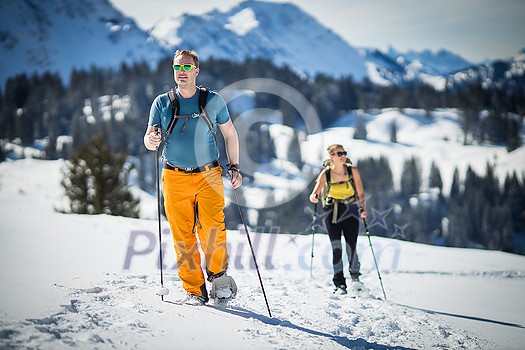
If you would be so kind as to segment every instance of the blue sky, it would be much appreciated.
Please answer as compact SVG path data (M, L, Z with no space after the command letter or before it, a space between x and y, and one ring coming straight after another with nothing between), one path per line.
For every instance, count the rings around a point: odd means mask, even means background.
M265 0L273 2L289 2L294 3L354 46L367 46L385 49L390 45L400 51L429 49L434 51L444 48L456 53L477 64L485 59L509 58L525 46L525 0L286 0ZM183 13L202 14L214 9L228 10L241 1L237 0L110 0L124 14L134 18L140 27L148 29L163 17L179 15Z

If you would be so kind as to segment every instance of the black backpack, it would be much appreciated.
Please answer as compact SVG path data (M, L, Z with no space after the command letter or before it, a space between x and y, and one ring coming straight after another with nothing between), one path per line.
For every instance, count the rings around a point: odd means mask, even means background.
M217 145L216 133L210 118L209 117L206 107L209 90L208 88L202 86L198 86L199 91L200 89L200 94L198 103L200 112L199 114L183 115L178 115L180 108L180 104L177 98L176 92L173 87L168 93L168 94L172 108L172 114L170 122L167 127L166 132L165 138L167 139L179 119L185 119L181 132L182 135L189 118L193 118L202 117L208 126L214 137L216 143Z
M332 206L333 204L333 199L327 196L331 188L330 161L331 160L327 159L323 161L323 168L327 170L325 171L326 179L325 184L321 192L321 202L323 207ZM353 188L355 195L357 193L355 185L351 168L353 165L350 159L347 157L344 168L345 175L348 175L348 181Z

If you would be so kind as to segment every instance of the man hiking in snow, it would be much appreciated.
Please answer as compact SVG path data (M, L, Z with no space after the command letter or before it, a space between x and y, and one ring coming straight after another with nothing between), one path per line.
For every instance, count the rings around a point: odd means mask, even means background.
M334 144L327 148L330 158L316 180L316 184L309 198L312 203L318 203L321 193L323 193L322 203L325 214L325 222L332 247L335 292L347 294L347 286L343 271L342 247L341 239L344 235L349 264L349 270L355 289L361 289L363 285L359 282L360 266L356 250L359 227L359 216L366 218L367 214L364 189L358 169L347 160L347 153L342 145Z
M172 233L178 264L178 273L187 294L181 302L189 304L200 305L208 302L209 298L197 243L197 235L204 254L207 279L212 283L210 297L217 299L228 300L236 296L237 288L232 278L226 274L228 262L224 208L224 188L221 168L218 163L219 153L216 141L216 130L220 130L223 136L228 160L228 175L234 190L243 184L239 166L239 145L237 133L231 119L225 102L220 95L215 92L196 85L196 79L200 72L198 56L195 51L176 50L173 61L174 77L177 88L156 97L151 106L148 125L144 138L144 144L148 150L156 150L164 139L162 155L163 166L162 175L162 187L165 209ZM156 132L157 125L160 130Z

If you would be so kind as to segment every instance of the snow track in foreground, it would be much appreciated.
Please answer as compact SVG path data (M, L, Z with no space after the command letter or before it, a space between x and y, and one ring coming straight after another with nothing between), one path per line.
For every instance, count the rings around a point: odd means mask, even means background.
M281 278L271 278L268 285L270 304L274 317L269 318L255 280L249 276L243 276L239 279L248 283L239 287L239 297L227 307L215 306L194 306L176 305L169 301L183 294L178 278L171 276L166 277L172 293L163 302L154 294L158 285L157 276L135 276L114 274L98 285L84 288L75 288L58 285L52 286L64 295L64 304L49 307L59 311L40 318L34 318L18 322L1 322L2 345L53 349L70 347L89 348L169 348L172 341L181 341L189 348L209 346L211 338L221 339L218 348L244 348L250 346L257 348L279 348L284 345L291 349L315 348L320 349L348 348L357 349L412 349L431 348L454 349L486 349L487 343L465 332L443 324L440 320L422 311L371 298L362 299L332 294L328 283L317 281L287 281L288 287L278 282ZM301 283L302 288L293 288Z
M358 250L362 265L361 279L371 292L371 298L363 299L332 294L330 242L325 235L316 235L313 278L310 277L311 236L256 233L251 234L273 318L269 318L256 272L253 268L245 235L237 231L228 231L230 254L229 273L239 285L238 296L227 308L211 306L196 307L170 304L184 294L176 270L169 232L165 236L165 286L171 290L164 303L155 294L159 288L158 251L155 221L106 216L67 215L55 213L53 207L62 200L59 179L60 162L26 160L0 164L0 220L2 227L0 250L2 281L0 285L0 348L78 349L173 349L176 344L188 349L214 348L223 349L463 349L520 349L525 342L525 307L522 294L525 289L525 257L500 252L436 247L377 237L372 238L389 302L381 301L382 293L366 240L359 237Z

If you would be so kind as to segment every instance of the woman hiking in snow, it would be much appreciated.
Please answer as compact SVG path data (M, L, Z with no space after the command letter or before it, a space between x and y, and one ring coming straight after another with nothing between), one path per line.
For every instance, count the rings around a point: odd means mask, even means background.
M152 104L147 129L144 136L144 144L148 150L156 151L164 138L162 178L164 203L174 242L178 265L178 273L187 294L181 302L188 304L201 305L208 302L209 298L205 280L211 281L210 298L228 300L235 297L237 287L231 276L226 275L228 260L224 207L224 189L222 177L222 170L218 163L219 153L215 137L216 132L220 131L224 137L229 174L233 188L238 188L242 183L239 164L239 147L238 136L229 114L226 104L222 97L214 91L196 86L196 80L200 70L197 52L188 50L176 50L173 61L174 78L177 88L157 96ZM201 260L197 237L205 256L206 279L201 268Z
M312 203L318 203L322 199L325 222L332 248L334 277L335 292L346 294L347 290L346 282L343 271L342 246L341 236L344 236L349 264L349 271L353 282L359 282L360 270L360 265L356 250L359 227L359 219L367 216L365 195L363 186L358 169L347 159L347 153L342 145L334 144L327 148L330 158L325 162L324 167L316 180L316 184L309 198Z

